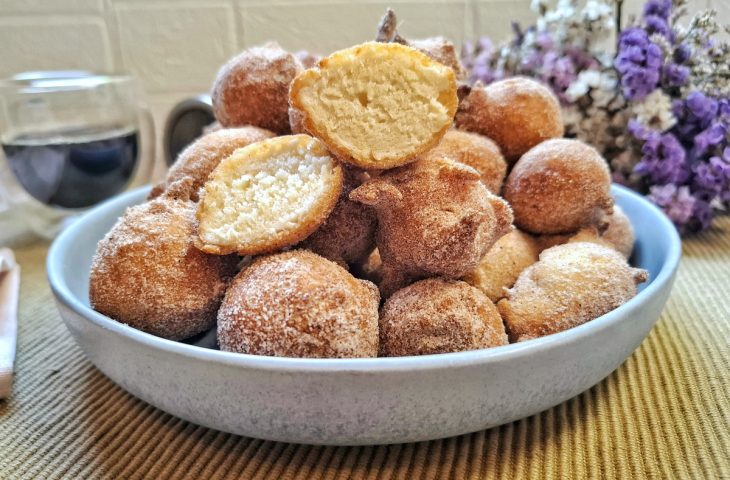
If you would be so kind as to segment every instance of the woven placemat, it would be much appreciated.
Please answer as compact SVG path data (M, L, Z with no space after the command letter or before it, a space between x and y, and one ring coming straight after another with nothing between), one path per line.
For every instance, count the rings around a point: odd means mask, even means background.
M730 217L725 217L709 232L686 241L677 282L663 316L642 345L616 372L587 392L546 412L494 429L439 441L376 447L320 447L269 442L217 432L172 417L127 394L95 369L72 341L57 312L45 279L44 259L48 245L34 245L16 251L23 270L16 382L12 399L0 402L0 479L103 478L198 478L225 479L232 478L311 479L382 478L725 478L730 480Z

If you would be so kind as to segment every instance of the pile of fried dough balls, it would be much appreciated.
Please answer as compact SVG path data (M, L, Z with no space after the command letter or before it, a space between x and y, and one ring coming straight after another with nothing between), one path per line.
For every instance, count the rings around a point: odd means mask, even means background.
M564 139L559 104L548 88L528 78L512 78L485 86L476 84L459 100L456 86L462 71L452 45L441 38L414 44L369 42L330 54L306 70L301 60L272 43L246 50L220 69L212 90L214 110L219 126L184 149L162 184L155 187L146 203L129 208L99 244L91 270L90 301L94 309L118 321L160 337L181 341L216 327L220 350L268 356L341 358L435 354L494 347L563 331L605 314L633 297L648 274L627 264L635 240L630 222L611 197L608 165L595 149L577 140Z

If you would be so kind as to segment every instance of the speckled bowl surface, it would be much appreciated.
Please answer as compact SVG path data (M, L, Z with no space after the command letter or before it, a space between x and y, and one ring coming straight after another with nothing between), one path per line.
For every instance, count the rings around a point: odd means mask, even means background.
M633 299L619 308L582 326L542 338L491 349L416 357L361 359L301 359L268 357L221 352L210 348L210 335L190 344L170 341L141 332L91 310L88 299L89 268L97 243L127 207L144 201L148 189L138 189L115 198L90 211L61 234L52 246L47 259L48 277L61 314L71 334L87 356L108 377L134 395L167 412L200 425L257 438L302 443L344 445L409 442L452 436L488 428L540 412L583 392L610 374L637 348L657 320L670 293L681 253L680 241L670 221L644 198L614 185L613 193L635 227L637 242L632 264L649 270L651 279Z

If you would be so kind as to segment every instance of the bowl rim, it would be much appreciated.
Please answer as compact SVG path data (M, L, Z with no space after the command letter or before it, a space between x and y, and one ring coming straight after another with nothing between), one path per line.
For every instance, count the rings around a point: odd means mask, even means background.
M80 317L95 325L139 344L171 354L186 356L204 362L252 369L285 372L356 372L366 374L372 373L435 370L497 362L509 361L520 356L562 347L582 339L631 317L647 299L660 294L672 280L681 256L681 241L674 225L660 209L638 194L625 187L613 184L612 189L614 194L627 195L640 202L653 213L668 235L669 248L665 259L656 278L633 298L619 307L589 322L558 333L522 342L484 349L418 356L339 359L276 357L220 351L157 337L114 320L93 310L72 293L62 274L63 253L71 248L76 238L83 234L83 225L105 216L105 211L115 205L131 205L130 198L138 197L149 190L149 186L141 187L112 198L96 206L64 230L54 241L49 250L46 263L48 281L56 299Z

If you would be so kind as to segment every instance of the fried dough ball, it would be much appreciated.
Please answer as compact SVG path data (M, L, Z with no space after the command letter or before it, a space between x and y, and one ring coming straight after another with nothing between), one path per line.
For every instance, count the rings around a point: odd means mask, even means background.
M463 80L467 74L460 61L459 56L453 43L441 36L437 36L424 39L408 40L406 44L424 53L432 59L449 67L453 70L456 76L457 80Z
M463 280L483 291L491 301L495 302L504 297L506 289L512 287L522 271L529 266L538 261L540 251L536 241L532 236L519 230L515 229L499 239L485 255L475 270L469 273Z
M504 198L512 205L515 223L519 228L535 234L551 234L575 232L584 225L605 223L605 217L612 212L613 200L610 191L611 180L607 163L595 149L577 140L567 139L553 139L544 142L527 152L516 164L508 176L503 189Z
M510 164L514 164L529 149L548 139L562 137L564 130L559 102L550 89L534 80L521 77L515 77L492 83L485 87L480 84L475 85L461 103L455 119L457 128L485 135L496 142L505 158Z
M367 174L349 167L344 167L344 175L343 190L334 209L327 218L324 224L302 242L301 247L312 251L343 266L361 261L365 257L373 250L375 243L375 231L377 223L375 213L371 208L348 199L349 193L367 178Z
M566 330L596 318L618 307L636 295L638 284L647 280L648 273L644 270L630 267L623 256L613 249L597 244L585 242L575 242L556 246L541 252L539 261L522 272L508 295L497 304L512 342L534 338Z
M614 206L613 214L608 217L608 228L602 233L602 238L612 244L614 248L624 255L624 257L629 258L633 251L635 240L635 233L630 221L619 205Z
M511 229L512 214L507 202L490 193L480 181L480 174L470 167L446 159L437 158L421 160L407 166L385 172L350 192L350 199L374 207L378 220L376 242L382 261L381 294L386 297L411 282L425 277L440 276L458 279L473 270L486 252L497 240Z
M268 253L298 243L319 228L331 213L339 199L343 182L342 169L319 140L305 135L296 135L271 138L237 150L216 167L202 191L197 213L198 224L196 246L207 253L222 254L237 252L241 255Z
M98 244L91 269L89 296L92 308L118 321L157 336L175 340L187 338L211 328L215 325L216 314L230 279L235 273L238 260L237 256L220 256L204 254L193 246L195 207L193 203L162 196L147 203L129 208L102 240Z
M396 292L386 301L382 309L380 320L380 356L404 356L433 354L455 352L506 345L508 341L504 326L497 310L493 303L479 290L462 281L433 278L419 281Z
M293 55L285 51L276 43L268 43L264 45L249 48L227 62L219 71L212 89L212 100L214 116L224 127L251 125L267 129L279 134L289 133L288 104L289 87L293 79L304 69L300 61Z
M270 356L331 358L376 357L378 348L378 316L379 296L376 286L367 281L356 279L340 266L307 250L295 250L258 258L235 278L227 292L218 315L218 338L221 350L227 351Z
M303 134L307 133L305 130L303 122L303 115L301 111L295 108L290 107L288 111L290 127L292 134Z
M198 192L208 178L210 174L224 158L228 157L237 149L268 138L274 137L274 133L257 127L247 126L241 128L221 129L213 131L202 136L182 151L168 172L165 181L152 190L148 198L154 198L167 190L176 197L183 199L189 199L195 202L199 200ZM190 182L180 182L189 178ZM171 189L172 184L177 187Z
M338 159L363 169L388 169L414 161L417 156L435 146L452 124L457 105L456 82L453 70L432 60L424 54L414 49L400 44L368 42L351 48L339 51L320 61L317 68L307 70L297 76L291 86L290 99L292 107L302 112L304 129L322 140Z
M302 50L295 53L296 58L300 61L305 69L311 68L315 67L317 63L321 60L321 56L307 51L306 50Z
M498 146L488 138L478 134L456 130L448 130L438 145L426 153L423 157L444 157L467 165L478 171L481 175L481 180L492 193L499 195L506 173L507 165L499 150Z
M567 234L541 235L535 238L541 250L557 245L572 242L585 241L600 244L617 250L628 259L632 254L635 239L633 228L628 218L623 211L618 205L614 205L614 213L606 218L607 228L601 233L597 227L591 225L583 227L577 232Z
M381 273L382 263L379 251L376 247L362 262L354 265L352 270L354 275L359 278L362 278L370 281L377 285L381 283L382 277Z

